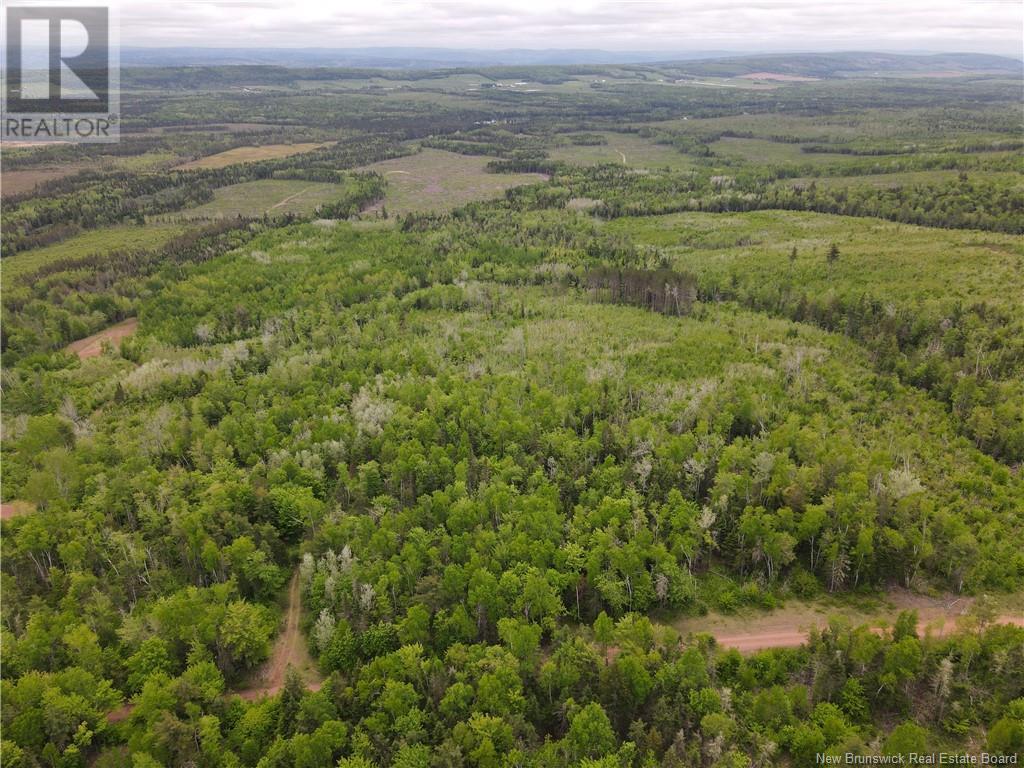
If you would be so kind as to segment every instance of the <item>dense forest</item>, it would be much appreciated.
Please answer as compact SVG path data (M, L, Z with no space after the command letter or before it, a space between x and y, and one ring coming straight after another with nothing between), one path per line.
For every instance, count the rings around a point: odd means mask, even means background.
M1024 253L1019 80L1003 75L782 83L769 89L686 87L686 76L731 77L736 60L694 67L555 67L413 72L214 67L126 72L124 143L6 150L3 243L2 762L6 766L341 768L686 768L814 765L821 755L895 756L933 752L1018 756L1024 749L1024 629L1018 616L1024 581ZM792 642L736 649L715 623L733 618L752 625L803 606L817 606L821 619ZM934 626L928 599L960 607ZM117 338L103 330L129 321L134 332ZM524 172L502 193L478 191ZM839 64L814 60L816 77Z

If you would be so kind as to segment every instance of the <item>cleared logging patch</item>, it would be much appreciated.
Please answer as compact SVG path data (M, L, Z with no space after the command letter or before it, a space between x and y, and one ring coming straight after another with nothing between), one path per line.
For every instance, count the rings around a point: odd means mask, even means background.
M5 279L10 280L30 273L54 261L84 257L99 253L108 253L120 250L149 249L157 248L184 231L183 227L170 224L148 224L144 226L128 225L107 227L90 230L56 244L21 252L3 259L3 271Z
M178 170L221 168L234 164L281 158L310 151L326 145L325 143L297 143L246 147L239 147L192 161L178 166Z
M937 304L948 307L959 301L966 305L983 302L996 306L1015 307L1024 288L1024 248L1013 235L965 230L949 231L865 218L860 219L807 212L764 211L732 214L689 213L637 218L624 217L604 225L608 231L663 250L674 269L695 273L705 283L730 284L732 274L744 274L759 285L781 280L813 295L865 296L901 303ZM825 255L833 242L840 249L840 258L830 266Z
M214 190L214 201L182 211L161 216L156 219L165 221L216 218L229 218L291 213L306 214L314 212L319 205L340 197L344 189L344 185L300 180L261 180L225 186Z
M655 168L688 169L694 167L691 159L670 145L659 144L637 135L606 132L598 134L606 139L607 144L587 145L570 145L551 148L548 152L551 159L578 165L620 164L632 168Z
M101 355L103 348L104 341L118 347L121 340L134 334L138 326L138 318L129 318L88 337L73 342L66 348L67 352L75 354L82 360Z
M484 168L492 158L481 156L466 156L441 150L426 149L416 154L380 162L358 169L364 171L374 171L383 175L388 183L384 203L371 207L366 213L372 216L383 208L390 214L449 210L473 201L500 197L506 189L545 180L544 175L531 173L511 174L488 173Z

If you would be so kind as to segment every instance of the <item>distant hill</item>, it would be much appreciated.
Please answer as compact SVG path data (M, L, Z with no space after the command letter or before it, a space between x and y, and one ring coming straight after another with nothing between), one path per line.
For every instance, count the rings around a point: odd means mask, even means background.
M430 69L464 67L644 63L672 60L676 61L714 58L736 54L729 51L678 52L674 51L608 51L593 49L554 49L542 50L520 49L495 50L395 47L329 49L325 48L295 49L176 47L172 48L147 48L125 47L121 49L121 66L185 66L264 65L295 67L345 67L399 69Z
M790 76L828 78L884 76L954 76L960 74L987 73L1020 77L1024 63L1019 60L1002 56L971 53L905 54L866 52L768 54L724 57L696 62L685 61L679 68L693 74L732 77L756 73L773 73Z
M866 52L753 54L745 55L721 51L609 51L594 49L518 49L496 50L396 47L332 49L326 48L294 49L178 47L170 48L144 48L126 47L121 49L121 66L126 67L210 67L233 66L300 68L345 68L397 70L427 70L495 67L550 66L653 65L683 74L706 76L733 77L761 73L826 79L850 77L939 76L982 74L1021 77L1024 66L1020 60L1002 56L973 53L910 54Z

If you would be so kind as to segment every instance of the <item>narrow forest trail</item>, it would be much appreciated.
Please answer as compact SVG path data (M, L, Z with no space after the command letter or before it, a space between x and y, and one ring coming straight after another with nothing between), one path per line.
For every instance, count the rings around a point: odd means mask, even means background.
M799 602L759 616L722 615L684 618L673 625L684 634L701 632L712 635L720 646L734 648L742 653L752 653L773 648L795 648L807 642L812 630L826 628L829 615L841 615L855 624L869 624L874 632L881 634L894 621L899 610L914 609L919 614L918 635L942 638L961 631L958 619L966 615L973 600L969 597L946 600L919 597L904 590L898 590L887 594L892 608L870 614L849 609L837 611L829 607ZM299 574L295 571L289 585L284 629L277 637L269 657L248 686L225 692L225 696L237 696L246 700L255 700L279 694L290 666L297 671L309 691L318 691L323 683L301 631L301 596ZM991 623L1024 627L1024 614L1015 612L999 614ZM134 709L134 704L128 703L107 714L108 722L119 722L129 717ZM621 651L616 645L605 649L605 658L611 662Z
M297 570L293 575L289 585L284 629L277 637L269 657L260 669L250 685L225 692L225 696L237 696L246 700L256 700L277 694L283 686L289 667L297 671L305 684L306 690L315 691L320 689L322 680L309 653L300 627L301 611L301 599L299 575ZM127 703L108 713L107 720L113 723L122 721L130 717L135 708L134 703Z
M302 189L299 191L291 195L286 197L272 206L269 210L273 210L285 205L291 201L306 193L314 187L310 186Z
M309 689L314 690L320 688L320 680L300 628L301 602L299 575L297 570L293 575L289 587L284 631L277 638L269 658L265 663L258 674L254 685L233 692L238 696L250 700L276 694L282 687L289 667L294 668L301 676Z

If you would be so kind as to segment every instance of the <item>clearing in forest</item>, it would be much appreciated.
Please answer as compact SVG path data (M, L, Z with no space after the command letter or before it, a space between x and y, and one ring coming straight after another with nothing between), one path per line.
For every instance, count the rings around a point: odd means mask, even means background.
M185 163L177 167L176 170L211 169L222 168L234 164L281 158L310 151L326 145L325 143L298 143L294 144L283 144L243 147L239 147Z
M301 180L273 180L267 179L230 185L214 190L214 199L207 203L175 213L165 214L156 218L166 221L215 218L255 217L267 213L273 215L282 215L287 213L304 214L313 213L319 205L340 198L345 185Z
M868 218L853 218L819 213L787 211L760 211L725 214L695 212L644 217L623 217L603 225L609 233L627 236L637 243L658 247L677 269L696 274L708 284L726 285L738 274L748 284L797 286L808 293L871 298L920 308L931 304L944 312L958 301L965 305L981 302L1010 309L1020 304L1016 300L1024 290L1024 247L1014 235L966 230L951 231ZM831 243L836 243L841 251L840 259L831 266L824 257Z
M389 214L448 210L475 201L499 197L509 188L542 181L546 178L542 174L528 173L504 174L486 172L486 165L492 158L481 156L468 156L435 149L425 149L418 153L376 163L357 169L361 171L374 171L384 176L387 182L387 190L384 202L368 209L365 213L372 216L384 206Z
M605 144L578 145L568 144L551 148L548 152L550 159L578 165L588 166L602 164L613 164L624 165L630 168L669 168L673 170L691 169L694 165L692 159L669 144L660 144L635 134L604 132L597 134L605 140Z
M100 355L103 348L103 342L108 342L117 346L121 340L134 334L138 325L138 318L129 318L88 337L75 341L68 345L66 351L73 354L77 354L80 359L86 359Z
M87 230L79 234L57 243L20 252L3 258L3 272L7 281L27 275L54 262L66 259L77 259L100 254L141 249L152 249L160 247L172 238L184 232L184 227L168 224L148 224L144 226L136 225L117 225ZM4 288L10 291L11 281Z
M19 500L14 500L0 504L0 519L7 520L19 516L31 513L35 510L35 505L30 502Z

